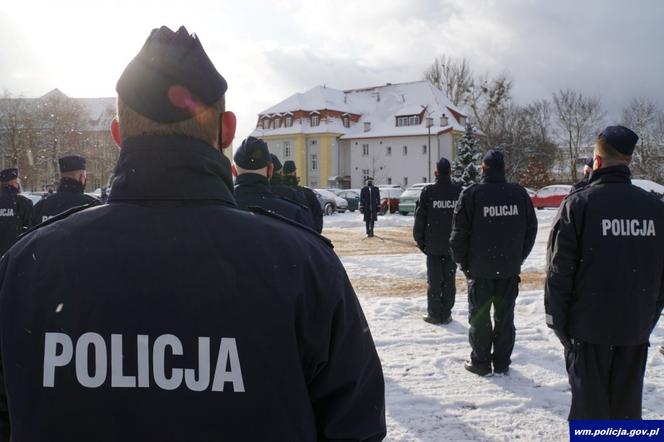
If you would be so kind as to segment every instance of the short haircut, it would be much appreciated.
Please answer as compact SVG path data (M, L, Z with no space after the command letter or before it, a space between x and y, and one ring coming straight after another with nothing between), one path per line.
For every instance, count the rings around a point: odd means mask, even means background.
M86 173L86 171L82 169L80 170L70 171L66 172L62 172L60 173L61 177L71 178L72 179L77 179L80 174L82 173Z
M629 165L633 156L623 154L616 149L609 143L605 139L600 137L596 141L595 146L595 150L598 156L600 156L603 160L604 166L607 167L619 165Z
M185 136L201 140L216 146L219 136L220 115L225 111L225 97L222 96L218 101L209 106L203 111L188 119L168 124L156 122L138 113L127 105L118 97L117 104L121 141L134 137L149 135L169 136L174 135Z

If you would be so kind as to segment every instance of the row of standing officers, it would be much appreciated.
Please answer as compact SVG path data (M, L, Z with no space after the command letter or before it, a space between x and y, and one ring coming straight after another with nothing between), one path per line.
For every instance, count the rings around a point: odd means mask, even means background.
M629 166L638 138L634 132L622 126L609 126L597 137L591 172L564 200L553 222L548 244L545 289L546 322L562 343L572 396L569 419L640 419L643 385L649 337L661 314L664 304L664 204L649 193L631 184ZM455 274L457 264L467 279L468 286L470 358L463 366L471 372L479 375L508 374L515 340L514 311L519 288L521 267L533 247L537 231L537 219L529 196L521 186L506 182L503 155L491 149L482 160L482 181L463 190L450 181L450 162L441 158L436 167L437 183L423 188L416 213L413 234L418 247L427 255L428 295L428 313L423 320L436 324L449 324L455 299ZM493 307L493 325L489 315Z
M19 236L30 228L74 207L85 206L91 207L101 204L101 201L84 193L86 181L86 162L84 157L76 155L71 155L59 158L59 167L61 178L55 193L46 196L35 204L28 198L20 194L21 183L18 168L11 168L0 171L0 255L4 254L14 243Z

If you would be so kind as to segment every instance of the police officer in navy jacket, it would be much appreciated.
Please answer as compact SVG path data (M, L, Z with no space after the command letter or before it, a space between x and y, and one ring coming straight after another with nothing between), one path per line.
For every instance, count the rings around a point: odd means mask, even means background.
M29 441L253 441L380 440L385 436L384 385L381 367L369 329L348 277L328 242L310 230L267 215L238 210L232 195L231 164L221 151L232 143L236 117L225 109L226 80L215 69L195 35L162 27L154 30L135 59L130 62L117 83L119 118L112 123L112 134L122 147L108 204L52 218L22 238L0 262L0 440Z
M449 239L451 232L454 212L462 187L451 182L451 165L447 159L441 158L437 163L435 173L436 183L425 187L420 195L415 217L413 232L414 239L418 247L427 257L427 281L428 285L427 296L427 315L423 319L427 322L435 324L452 322L451 312L454 305L456 292L455 283L456 265L451 255Z
M20 183L19 172L17 168L11 168L0 171L0 255L4 254L15 242L18 236L29 228L31 220L33 205L32 201L20 194Z
M519 286L521 266L531 251L537 234L537 220L530 197L521 185L506 182L504 157L500 151L489 150L483 159L481 183L471 186L463 191L456 205L451 240L453 256L468 279L469 320L470 324L469 337L472 350L470 360L464 365L467 370L479 375L486 375L492 372L507 375L515 340L514 309ZM492 304L494 309L494 324L491 323L490 310Z
M59 159L59 169L61 174L61 178L56 193L52 194L36 203L34 207L32 224L36 225L58 214L78 206L88 205L91 207L102 204L99 200L84 193L87 178L86 171L86 161L84 157L77 155L69 155Z
M254 137L250 137L243 141L236 151L234 157L233 173L236 176L234 194L238 206L244 209L259 208L270 211L313 229L315 228L312 217L308 208L296 202L272 193L269 181L274 169L267 145L264 141Z
M594 155L594 169L588 185L570 194L564 201L553 224L548 246L547 273L545 288L546 323L558 336L565 349L566 366L572 391L570 419L640 419L643 382L649 336L658 320L664 304L664 204L649 193L631 184L629 164L639 137L631 130L622 126L608 126L596 140Z

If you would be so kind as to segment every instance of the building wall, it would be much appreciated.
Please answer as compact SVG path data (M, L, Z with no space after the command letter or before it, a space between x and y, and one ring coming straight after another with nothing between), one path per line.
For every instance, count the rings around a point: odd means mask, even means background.
M428 172L429 167L428 136L412 136L410 137L397 137L350 140L350 163L351 187L355 188L363 186L365 171L374 178L376 184L393 184L400 185L405 188L416 183L427 182L429 177ZM440 155L452 160L453 153L451 133L446 133L439 136L431 135L431 181L435 180L433 170L438 159L438 151L440 147ZM363 144L368 144L369 148L368 155L363 154ZM407 149L407 154L402 153L405 145ZM427 146L427 153L423 152L423 146ZM387 152L391 146L391 155Z

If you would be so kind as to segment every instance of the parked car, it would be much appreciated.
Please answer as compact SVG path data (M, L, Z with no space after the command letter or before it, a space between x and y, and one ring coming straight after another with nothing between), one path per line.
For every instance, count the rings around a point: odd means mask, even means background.
M531 198L533 205L536 209L551 208L555 208L559 207L565 197L570 193L572 186L570 185L551 185L539 189Z
M425 186L426 186L430 183L418 183L413 185L407 189L400 195L399 199L398 210L401 215L406 215L411 212L414 213L416 209L420 194Z
M331 215L337 211L341 213L345 212L348 208L348 204L345 199L339 197L332 192L328 190L324 189L313 189L317 195L322 208L325 215Z
M399 185L386 184L382 185L378 185L377 187L380 189L401 189L403 192L403 188Z
M390 213L394 213L398 211L399 203L399 198L403 192L400 187L395 188L390 187L386 188L380 188L380 198L381 196L380 209L379 214L384 215L389 212Z
M46 193L44 192L21 192L21 194L32 201L33 205L35 204L45 197Z
M348 210L351 212L357 211L359 207L360 193L354 190L342 190L336 194L339 197L345 199L348 205Z

